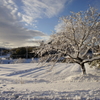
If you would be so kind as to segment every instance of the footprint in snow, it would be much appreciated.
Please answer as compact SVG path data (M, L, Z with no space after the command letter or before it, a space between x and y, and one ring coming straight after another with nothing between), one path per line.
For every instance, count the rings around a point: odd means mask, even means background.
M0 88L4 88L2 87L0 87Z
M5 86L7 85L2 85Z
M14 87L11 87L11 89L14 89Z

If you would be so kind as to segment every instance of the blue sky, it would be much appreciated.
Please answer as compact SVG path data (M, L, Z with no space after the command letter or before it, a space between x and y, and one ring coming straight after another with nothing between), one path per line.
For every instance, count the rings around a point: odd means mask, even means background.
M37 41L49 39L49 37L52 33L53 31L58 32L61 25L61 23L59 20L60 17L70 15L70 13L71 11L76 12L87 10L88 7L89 9L89 5L97 8L99 10L100 0L1 0L0 3L0 47L11 47L28 46L32 46L37 45Z

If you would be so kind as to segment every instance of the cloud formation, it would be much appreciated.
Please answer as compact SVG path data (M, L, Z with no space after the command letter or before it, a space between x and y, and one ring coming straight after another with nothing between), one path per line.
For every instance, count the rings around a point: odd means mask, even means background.
M7 46L8 43L8 46L13 46L11 45L16 46L20 46L24 45L27 41L27 39L31 39L36 36L40 36L44 35L42 32L34 30L29 30L25 28L22 27L17 21L16 19L15 21L15 17L10 15L11 14L7 13L8 11L9 10L3 7L0 7L0 43L4 45L2 46ZM7 42L7 44L5 45L5 42Z
M22 46L26 44L28 40L30 40L34 38L32 37L39 36L48 36L44 34L44 33L37 30L30 30L27 28L25 28L25 24L27 27L28 25L35 26L34 22L35 23L36 23L38 18L42 18L45 17L50 18L55 16L64 9L64 5L67 0L20 0L20 5L19 6L17 2L19 2L18 0L1 0L0 3L0 46L14 46L12 47L18 46Z
M23 27L20 23L17 16L16 17L17 13L17 9L18 9L14 2L11 0L6 1L8 0L6 0L2 0L4 1L0 1L0 4L3 4L1 5L0 6L0 46L11 47L22 46L26 44L26 42L28 46L29 45L27 40L32 39L34 38L32 37L39 36L44 36L45 34L37 30L28 30L28 29Z
M22 20L27 22L28 23L32 22L31 21L36 19L37 18L42 18L44 16L50 18L56 15L64 8L64 3L65 5L66 0L61 0L63 1L59 0L22 0L24 6L22 8L25 13L26 14L22 14Z

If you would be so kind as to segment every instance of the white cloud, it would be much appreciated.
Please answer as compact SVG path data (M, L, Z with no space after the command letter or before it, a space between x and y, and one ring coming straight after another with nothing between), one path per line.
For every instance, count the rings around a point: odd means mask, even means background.
M0 46L10 46L8 47L14 46L12 47L18 46L22 46L27 43L27 40L30 39L31 39L36 36L40 36L45 35L45 34L37 30L29 30L23 27L19 24L18 20L14 18L15 17L11 15L14 14L15 16L15 13L10 12L11 8L7 6L6 7L3 1L3 3L4 5L2 6L0 6Z
M50 37L51 36L46 35L48 36L44 36L36 37L36 39L29 39L25 45L26 47L28 44L33 45L33 44L36 45L40 45L41 41L45 41L44 40L46 41L44 42L49 41Z
M20 12L17 13L18 17L21 17L22 16Z
M23 4L19 5L17 5L16 1L19 2L16 0L0 0L0 46L8 46L21 46L26 44L27 42L27 40L31 40L33 37L38 36L48 36L43 33L37 30L29 30L23 27L22 25L23 25L27 27L29 25L33 25L31 26L38 27L34 24L37 23L37 19L40 18L46 17L50 18L55 16L61 12L63 10L65 2L69 2L69 0L21 0L19 1ZM44 37L42 37L42 39L47 39ZM22 21L22 24L21 23Z
M22 22L26 22L27 24L31 24L33 19L32 17L25 15L23 15L22 18Z
M60 13L63 9L65 5L66 1L68 5L71 1L72 3L72 0L68 1L70 0L21 0L19 1L23 4L21 6L16 4L16 2L15 2L16 0L2 0L3 3L2 4L11 11L12 16L17 19L16 17L18 17L21 21L19 22L26 22L27 24L31 24L31 26L33 22L38 18L48 17L49 18L53 17Z
M24 12L22 16L25 16L23 17L22 17L22 21L29 23L30 23L38 18L46 17L50 18L55 16L61 12L64 7L64 5L67 0L22 0L23 4L23 7L22 8ZM29 15L29 19L27 18ZM30 19L31 17L31 21Z

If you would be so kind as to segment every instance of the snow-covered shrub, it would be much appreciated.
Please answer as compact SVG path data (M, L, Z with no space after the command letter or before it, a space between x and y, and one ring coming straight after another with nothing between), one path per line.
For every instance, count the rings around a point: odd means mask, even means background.
M25 63L25 59L24 59L19 58L19 59L16 60L12 63Z
M100 69L100 60L96 60L90 63L90 67L93 67L94 66L98 69Z
M32 58L31 64L32 63L38 63L38 60L40 59L36 58Z

